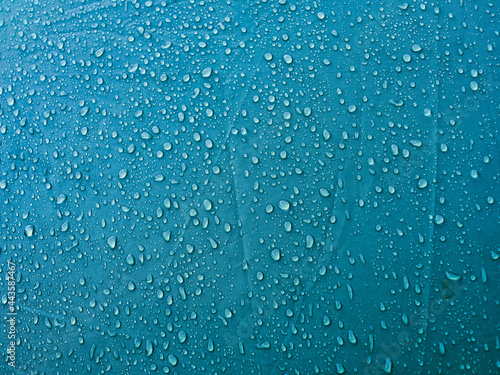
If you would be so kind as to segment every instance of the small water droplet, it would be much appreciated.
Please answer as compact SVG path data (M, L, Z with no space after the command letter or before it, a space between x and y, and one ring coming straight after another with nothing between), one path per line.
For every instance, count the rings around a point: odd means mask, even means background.
M418 181L418 187L421 189L423 189L427 187L428 185L428 181L424 178L423 178Z
M123 179L127 177L128 173L128 170L127 169L123 169L119 171L119 179Z
M202 76L203 78L207 78L211 76L212 72L212 68L209 67L205 68L202 72Z
M35 230L34 225L30 225L32 224L28 225L27 225L24 230L24 235L25 233L26 237L32 237L34 234Z
M56 203L59 205L65 202L67 198L67 195L63 193L59 195L56 200Z
M283 58L286 64L291 64L293 62L293 58L290 55L286 54L283 57Z
M279 261L281 257L281 254L279 249L274 249L271 253L271 258L276 261Z
M115 249L117 245L117 237L115 236L111 236L107 239L107 243L108 245L111 249Z
M285 200L281 200L280 202L279 200L279 208L284 211L288 211L289 210L291 206L290 202L289 202Z
M440 215L436 215L434 220L437 225L439 225L443 224L445 220L443 216Z

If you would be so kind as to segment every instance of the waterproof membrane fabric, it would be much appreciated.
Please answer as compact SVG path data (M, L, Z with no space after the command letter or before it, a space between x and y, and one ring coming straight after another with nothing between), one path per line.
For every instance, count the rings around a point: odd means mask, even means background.
M0 1L0 237L2 374L298 374L498 374L500 370L499 297L499 8L495 1L348 1L78 0Z

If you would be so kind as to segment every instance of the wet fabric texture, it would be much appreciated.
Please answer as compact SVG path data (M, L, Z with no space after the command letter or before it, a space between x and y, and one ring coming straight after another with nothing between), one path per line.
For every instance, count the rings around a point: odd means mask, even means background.
M80 0L21 0L0 2L0 237L0 294L4 327L0 347L6 359L0 366L4 374L298 374L498 374L500 370L499 297L499 47L498 3L483 1L346 1ZM14 347L9 337L14 316ZM15 283L15 299L7 288Z

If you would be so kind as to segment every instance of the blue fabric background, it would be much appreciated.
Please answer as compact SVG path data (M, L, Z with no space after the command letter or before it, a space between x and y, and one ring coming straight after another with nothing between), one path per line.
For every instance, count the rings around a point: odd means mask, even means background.
M103 1L40 1L0 1L0 163L1 273L7 274L7 259L17 263L17 325L16 370L2 362L2 373L25 374L493 374L500 372L499 313L499 102L498 5L484 1L397 2L393 1ZM0 281L3 315L7 319L7 281ZM7 334L1 335L0 348L6 354Z

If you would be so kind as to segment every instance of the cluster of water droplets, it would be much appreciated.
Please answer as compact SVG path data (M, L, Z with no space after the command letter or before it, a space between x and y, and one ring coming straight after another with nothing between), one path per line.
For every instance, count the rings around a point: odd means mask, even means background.
M497 7L490 3L394 4L390 2L296 3L287 0L246 2L133 0L124 2L60 1L45 9L39 1L2 5L3 67L0 90L0 196L3 203L0 256L20 263L17 275L19 370L28 373L312 374L445 373L464 371L483 375L498 370L499 341L493 316L498 310L498 287L490 281L498 272L498 146L497 142L498 106L497 31L493 32ZM6 309L6 281L0 293Z

